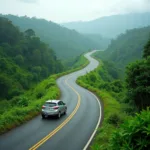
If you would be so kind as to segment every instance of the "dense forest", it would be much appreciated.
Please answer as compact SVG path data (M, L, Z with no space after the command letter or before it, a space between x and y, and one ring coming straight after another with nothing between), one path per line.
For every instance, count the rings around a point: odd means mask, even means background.
M79 33L74 30L70 30L57 24L53 22L42 19L33 18L25 17L27 16L21 17L10 15L1 15L9 19L17 26L22 30L20 31L24 31L30 28L34 30L36 33L41 39L43 41L49 44L54 50L57 56L62 59L66 59L73 57L78 56L82 53L94 48L99 49L103 48L104 46L105 45L101 43L96 41L96 40L88 38L88 36L84 35ZM107 46L109 41L108 42L106 41L105 47Z
M130 14L115 15L98 18L94 20L89 21L75 22L63 23L63 27L64 26L70 29L74 29L79 32L81 33L90 34L100 34L104 37L113 38L117 37L119 34L123 33L127 30L135 28L147 27L146 26L150 25L150 13L128 13Z
M10 99L15 96L19 95L29 88L34 84L38 82L52 74L60 72L64 69L61 63L57 58L53 50L49 48L50 47L46 44L40 41L40 38L36 36L34 31L32 29L28 29L24 32L20 32L18 28L19 27L14 26L11 21L5 18L1 17L0 18L0 71L1 69L0 76L0 99Z
M127 30L126 33L122 34L119 35L116 39L112 40L110 44L106 50L97 54L97 57L102 59L103 60L115 63L115 66L122 69L122 72L124 72L126 65L131 62L135 61L142 58L142 55L144 46L150 37L150 26L146 27L137 29Z

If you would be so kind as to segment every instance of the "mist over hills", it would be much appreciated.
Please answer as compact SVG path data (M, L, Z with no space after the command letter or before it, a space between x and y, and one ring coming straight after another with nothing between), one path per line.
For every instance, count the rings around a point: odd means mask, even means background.
M104 44L99 43L101 42L94 41L94 39L87 38L89 37L81 34L73 30L68 29L50 21L45 20L43 19L31 18L24 16L25 17L20 17L12 15L0 15L7 18L12 21L12 23L19 27L21 29L20 30L24 31L30 28L34 30L36 33L36 35L40 37L40 39L50 45L50 47L54 50L56 54L59 58L64 59L77 56L81 54L82 53L94 48L99 49L104 48Z
M99 18L95 20L84 22L75 22L63 23L62 25L70 29L74 29L79 32L81 33L94 34L100 34L105 37L113 38L129 29L145 27L149 25L150 25L150 13L136 13L132 14L116 15Z
M143 51L145 45L148 41L150 38L150 26L141 28L136 29L132 29L125 32L127 33L121 34L114 40L112 40L110 44L106 50L97 54L97 57L101 58L103 60L110 61L114 62L117 67L122 69L124 70L127 64L137 60L142 59Z

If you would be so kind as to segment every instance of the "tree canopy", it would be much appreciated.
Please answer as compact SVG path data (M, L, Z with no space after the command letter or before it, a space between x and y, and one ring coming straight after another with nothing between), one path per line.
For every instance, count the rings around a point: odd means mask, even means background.
M144 47L144 50L143 57L146 58L149 56L150 56L150 39Z
M122 70L124 71L127 64L131 62L135 61L139 59L142 59L142 57L144 46L145 46L145 52L146 51L148 51L149 44L147 42L150 37L150 26L142 28L139 28L125 31L127 32L123 34L121 34L115 39L113 39L108 47L105 51L101 52L96 56L99 57L103 60L112 61L116 64L116 67L124 69ZM146 47L145 45L146 43L147 43ZM145 53L146 55L146 52Z
M5 98L9 99L13 96L17 95L21 92L28 89L34 84L38 82L52 74L60 72L63 70L63 66L59 60L57 58L54 52L48 45L43 42L41 42L40 38L36 36L34 30L30 29L28 29L24 32L20 32L18 28L13 25L12 22L5 18L1 17L0 18L0 71L1 69L0 76L0 99Z
M34 18L36 17L30 18L25 16L21 17L10 15L2 15L5 17L11 20L15 25L19 27L21 31L28 31L28 35L29 34L33 31L29 30L32 29L36 32L36 35L40 37L41 40L49 44L51 48L53 48L58 58L63 59L67 59L81 55L82 53L94 48L102 48L104 44L101 42L97 42L99 41L92 38L92 39L85 35L79 33L74 30L70 30L60 25L53 22L42 19Z

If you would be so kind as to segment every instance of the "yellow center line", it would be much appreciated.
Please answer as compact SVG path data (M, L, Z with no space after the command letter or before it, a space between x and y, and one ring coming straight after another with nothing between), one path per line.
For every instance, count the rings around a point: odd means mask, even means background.
M38 148L49 139L54 135L66 125L73 117L76 113L79 108L81 99L80 95L74 88L69 85L67 81L68 81L69 77L68 77L65 81L66 84L76 93L78 97L78 101L76 107L75 108L68 118L63 122L56 128L46 136L42 139L29 149L30 150L36 150Z

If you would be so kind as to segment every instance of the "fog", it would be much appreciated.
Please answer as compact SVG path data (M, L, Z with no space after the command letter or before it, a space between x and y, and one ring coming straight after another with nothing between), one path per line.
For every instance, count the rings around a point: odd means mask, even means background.
M77 21L81 20L82 21L86 21L95 19L100 17L113 15L116 14L134 13L149 12L150 10L150 1L148 0L54 0L4 0L0 0L0 13L5 14L12 14L22 16L26 16L24 15L31 17L43 18L49 20L59 23L64 22Z

